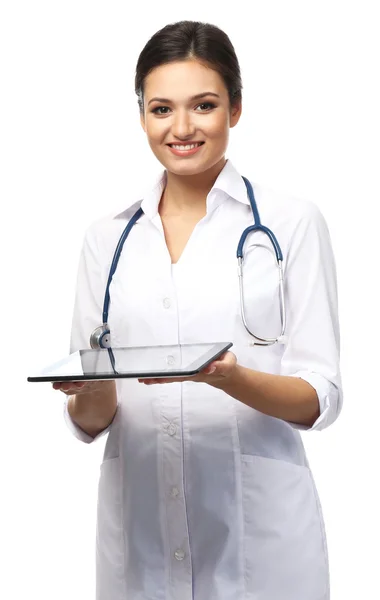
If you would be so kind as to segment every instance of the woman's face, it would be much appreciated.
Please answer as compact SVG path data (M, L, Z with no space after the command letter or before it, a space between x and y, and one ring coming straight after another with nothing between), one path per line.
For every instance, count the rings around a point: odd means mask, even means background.
M237 124L241 113L241 102L231 109L227 89L223 80L217 71L206 67L194 59L166 64L156 68L146 77L144 95L144 112L141 116L141 122L151 148L156 157L168 171L180 175L194 175L205 172L224 159L229 137L229 129Z

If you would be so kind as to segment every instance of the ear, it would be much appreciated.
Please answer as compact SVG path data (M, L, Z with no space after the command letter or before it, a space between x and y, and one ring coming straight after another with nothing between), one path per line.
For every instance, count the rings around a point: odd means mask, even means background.
M239 100L231 107L230 114L230 128L236 126L240 118L242 111L242 102L243 101Z
M143 129L146 134L145 120L144 115L144 113L142 112L140 112L140 122Z

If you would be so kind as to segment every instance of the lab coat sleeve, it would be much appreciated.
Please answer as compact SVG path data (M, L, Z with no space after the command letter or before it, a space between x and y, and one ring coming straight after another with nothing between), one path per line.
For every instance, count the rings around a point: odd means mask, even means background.
M90 348L90 337L92 332L102 324L102 314L105 289L105 283L100 262L101 251L98 244L96 232L98 223L94 223L86 232L80 253L72 323L70 343L70 353L83 349ZM94 438L85 433L71 418L68 411L68 396L64 403L64 419L70 431L80 440L86 443L91 443L103 436L110 430L112 423Z
M322 430L332 424L337 418L341 410L343 397L339 362L340 342L336 269L330 237L326 222L316 205L312 203L305 203L305 212L298 220L288 245L284 266L285 294L287 313L286 345L281 362L281 374L301 378L308 382L315 390L318 396L320 411L320 415L311 428L295 423L289 423L293 428L304 430Z

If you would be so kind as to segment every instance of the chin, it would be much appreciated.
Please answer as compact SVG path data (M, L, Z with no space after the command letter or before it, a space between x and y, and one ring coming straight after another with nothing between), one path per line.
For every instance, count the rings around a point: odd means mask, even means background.
M214 167L223 159L223 154L222 157L218 156L213 159L203 160L197 161L193 159L167 160L167 156L165 161L162 160L157 156L158 159L167 171L177 175L189 176L201 174Z
M202 163L197 165L178 165L172 163L168 163L164 166L168 171L176 175L180 175L187 176L196 175L202 173L211 167L207 164Z

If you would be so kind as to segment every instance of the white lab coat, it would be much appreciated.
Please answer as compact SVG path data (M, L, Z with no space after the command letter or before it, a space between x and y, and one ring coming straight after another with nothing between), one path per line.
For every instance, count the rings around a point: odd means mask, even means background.
M207 384L191 382L145 386L136 380L117 380L118 410L109 432L100 474L97 531L97 600L329 600L328 560L324 527L319 501L297 425L266 416ZM253 222L244 182L229 160L207 198L207 216L198 223L178 263L172 267L157 209L166 173L142 199L143 216L130 232L111 285L110 323L113 346L137 346L218 341L231 341L240 364L258 371L304 378L317 390L321 414L312 429L320 430L333 423L341 410L342 396L339 366L339 333L335 268L328 231L324 220L315 204L278 195L253 184L262 222L274 231L283 251L288 313L287 344L254 348L240 318L236 249L242 231ZM89 347L90 334L102 321L102 305L109 269L120 234L142 201L129 205L123 213L95 222L87 231L80 260L70 351ZM267 238L259 233L250 236L245 246L244 284L247 321L258 335L275 336L280 328L277 271ZM85 442L93 441L71 421L65 406L66 421L76 436Z

